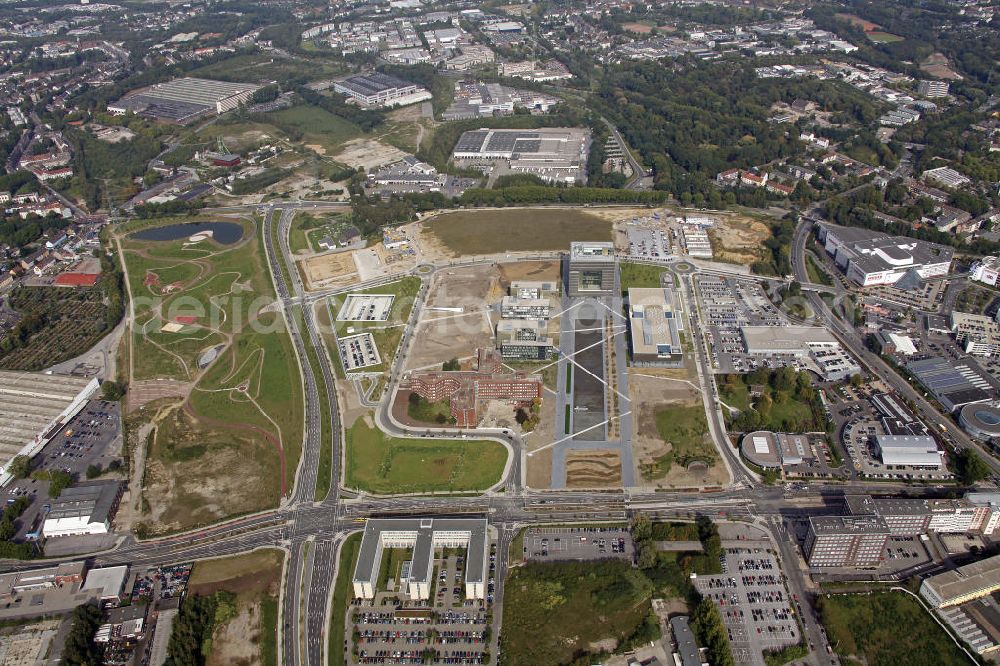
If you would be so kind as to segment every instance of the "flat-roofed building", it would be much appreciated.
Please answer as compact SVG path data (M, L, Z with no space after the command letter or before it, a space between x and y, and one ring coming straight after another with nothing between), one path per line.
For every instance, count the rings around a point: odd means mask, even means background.
M542 320L530 319L503 319L498 322L496 330L497 336L497 347L504 359L533 360L544 360L551 354L554 348L554 341L548 334L548 323Z
M817 226L819 239L838 266L844 270L848 278L861 286L886 285L895 284L912 270L920 280L945 275L949 272L954 251L949 247L907 237L889 235L862 229L840 227L836 225L822 223Z
M671 289L662 288L631 288L628 292L628 302L630 341L633 363L647 365L666 365L675 366L683 363L683 347L681 339L681 332L684 328L682 319L675 310L674 298Z
M945 408L949 412L954 412L966 405L990 402L997 397L991 382L973 360L956 361L940 357L933 357L907 362L907 368L913 375Z
M518 280L510 282L509 293L511 296L523 299L542 298L554 296L558 296L560 292L560 286L558 281L545 280L535 281Z
M998 555L933 576L926 578L920 586L920 594L932 607L941 608L957 605L991 594L1000 589L1000 555Z
M235 108L244 103L262 86L254 84L217 81L192 77L185 77L143 88L129 93L116 102L107 106L108 112L120 116L130 111L140 115L163 121L184 124L212 114L220 115Z
M367 519L352 582L355 597L369 599L375 596L384 548L407 548L413 550L408 574L403 582L407 593L412 600L424 601L429 600L433 574L434 550L441 548L466 548L466 556L464 582L466 599L484 599L486 595L488 540L486 519L415 518L411 519Z
M825 327L801 326L743 326L740 330L743 341L744 351L748 355L771 359L775 358L802 359L804 365L818 374L826 381L840 381L860 372L860 367L853 357L845 351L837 340Z
M741 442L741 454L752 463L765 469L778 469L785 465L800 465L807 457L811 457L811 451L808 440L805 436L771 432L767 431L755 431L744 436Z
M703 662L697 642L689 624L688 616L676 616L671 618L669 622L676 646L677 652L674 658L678 666L702 666Z
M1000 258L993 256L986 256L978 260L972 264L969 270L969 279L987 284L993 286L997 285L1000 275Z
M575 241L571 243L567 267L567 278L568 294L573 297L604 296L612 296L615 291L617 264L615 259L614 246L612 242L585 242Z
M884 465L895 467L907 467L923 469L940 469L943 464L943 453L932 436L928 435L883 435L875 436L876 449Z
M877 515L864 515L862 516L828 516L810 517L805 547L809 567L873 567L879 564L891 532L884 519Z
M573 183L586 181L586 165L590 141L590 130L578 128L545 128L529 130L484 129L463 132L453 149L452 158L460 166L472 168L492 167L500 160L510 171L533 174L547 181Z
M431 99L432 95L427 89L414 83L393 76L378 72L374 72L367 74L353 75L333 84L334 90L363 105L373 107L390 107L401 106Z
M981 504L974 504L964 499L933 499L927 501L931 516L928 528L933 531L944 533L965 533L983 531L989 522L993 509L989 505Z
M953 311L951 315L951 328L956 340L967 354L990 357L1000 355L1000 324L992 317L965 312Z
M118 481L88 481L63 490L59 497L51 502L51 510L45 516L42 533L47 538L96 534L106 534L110 531L112 521L117 511L125 485Z
M953 188L961 188L971 184L971 179L956 170L946 166L943 166L923 171L921 178L926 181L930 181L942 186Z
M94 591L102 601L117 601L121 599L129 568L126 564L121 566L92 569L87 575L81 591Z
M16 455L34 456L85 406L88 398L99 388L98 378L85 378L43 373L0 371L0 464L4 466L0 470L6 480L6 469Z
M501 317L505 319L533 319L544 320L550 317L552 306L551 301L547 298L520 298L516 296L504 296L501 301Z

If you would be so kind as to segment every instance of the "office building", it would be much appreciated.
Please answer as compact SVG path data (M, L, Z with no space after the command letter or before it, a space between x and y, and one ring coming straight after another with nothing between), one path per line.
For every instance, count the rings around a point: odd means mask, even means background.
M589 130L578 128L542 128L534 130L483 129L466 131L458 140L453 150L452 157L456 165L467 168L493 169L500 163L512 172L533 174L546 181L570 183L586 181L586 162L591 138Z
M51 502L51 509L45 516L42 532L46 538L99 534L107 534L111 529L111 523L117 511L125 485L118 481L87 481L63 490L58 498Z
M630 344L633 363L643 365L659 365L676 366L683 364L683 347L681 339L681 332L684 328L682 319L675 310L673 292L667 288L631 288L628 292L628 301Z
M1000 355L1000 324L992 317L956 311L951 313L951 327L956 341L967 354L978 356L990 357Z
M138 115L165 122L184 124L215 114L219 115L234 109L250 100L251 96L263 86L246 83L235 83L187 77L146 87L129 93L116 102L107 105L107 110L114 115L123 115L130 111Z
M1000 258L993 256L985 256L973 263L969 270L969 279L987 284L991 286L996 286L1000 277Z
M497 340L497 347L504 359L525 360L543 360L548 358L555 348L552 338L548 336L548 326L545 321L532 319L503 319L498 322L496 330Z
M501 301L501 317L505 319L535 319L544 320L550 317L552 305L548 298L520 298L516 296L504 296Z
M519 406L527 406L537 399L541 399L543 387L541 376L519 372L503 372L501 352L496 350L478 349L478 365L476 371L447 371L415 372L410 375L409 389L431 402L449 399L451 414L459 427L473 427L477 425L482 408L486 402L496 400Z
M333 84L335 92L342 94L362 105L370 107L393 107L407 105L431 99L431 93L423 87L411 82L378 72L374 72L367 74L353 75Z
M512 281L509 288L510 295L522 299L536 299L559 295L560 291L560 284L556 281L528 281L522 280L520 281Z
M949 91L949 84L947 81L931 80L921 80L918 84L918 94L925 97L944 97L948 95Z
M961 604L991 594L1000 589L1000 555L998 555L933 576L926 578L920 586L920 594L931 606L938 609Z
M943 533L958 533L981 532L989 523L993 508L988 504L974 504L964 499L935 499L927 500L931 515L928 527L929 530Z
M487 519L416 518L412 519L367 519L352 582L355 597L373 599L377 593L378 578L381 570L382 556L384 548L407 548L413 551L405 580L399 581L411 600L429 601L433 578L434 550L441 548L466 548L464 581L466 599L484 599L486 595L488 551Z
M914 536L926 533L930 522L931 513L926 500L911 498L884 498L874 499L869 495L846 495L845 501L849 514L856 516L880 516L885 522L893 536Z
M810 567L877 567L882 560L882 555L891 532L884 519L877 515L864 515L860 516L823 516L810 518L805 547L806 556Z
M867 230L822 223L817 226L819 240L840 268L844 270L848 278L860 286L893 285L911 271L920 279L946 275L950 269L953 252L952 248L906 237L894 236Z
M614 246L612 242L572 242L567 265L567 281L568 293L571 297L612 296L615 292L617 264L615 259Z

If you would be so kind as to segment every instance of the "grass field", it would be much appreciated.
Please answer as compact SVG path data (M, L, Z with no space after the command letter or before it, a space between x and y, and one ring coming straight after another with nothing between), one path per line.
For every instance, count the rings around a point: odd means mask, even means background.
M915 599L901 592L883 592L868 594L820 596L818 600L819 614L834 650L844 661L889 666L903 661L909 666L936 666L946 664L969 664L969 659L954 644L950 638Z
M501 444L489 441L463 440L409 439L389 437L368 423L366 417L357 421L346 433L346 455L345 486L379 494L422 493L442 491L473 491L484 490L499 481L507 459L507 451Z
M541 375L545 387L555 391L557 386L558 363L553 361L508 361L504 364L516 371L524 372Z
M350 293L355 294L390 294L395 297L387 320L383 322L357 322L335 321L335 329L338 336L346 336L348 327L354 329L353 335L371 331L383 362L379 365L366 367L360 370L366 372L380 371L387 369L397 351L404 329L403 325L408 319L421 285L420 277L405 277L392 283ZM330 297L331 316L336 317L349 294ZM335 345L332 353L337 353Z
M579 209L502 209L493 210L461 211L440 215L425 223L427 231L455 256L485 254L502 252L566 250L571 241L611 241L612 224Z
M154 522L166 529L183 529L231 515L275 506L283 489L290 489L301 451L303 401L298 363L283 319L274 312L264 312L275 297L263 256L263 244L255 223L244 221L244 239L226 247L209 240L194 245L183 241L138 241L126 235L122 240L128 279L135 297L137 330L132 338L135 379L174 379L193 383L187 406L172 413L159 427L150 454L145 491ZM223 348L216 361L203 370L196 361L207 348L220 344ZM161 327L181 315L196 317L177 333L161 332ZM190 221L184 218L130 223L122 231L127 234L139 227Z
M303 143L321 146L328 154L337 152L347 141L362 135L361 129L352 123L321 108L307 105L300 105L267 114L266 118L273 118L279 127L289 125L303 132Z
M257 663L269 666L278 664L277 639L278 613L278 599L284 554L281 550L257 550L244 555L198 562L194 566L189 583L191 593L207 595L223 589L236 594L237 616L217 629L210 646L211 650L208 663L236 663L245 658L247 663Z
M797 399L794 390L779 391L769 386L764 390L770 400L767 406L762 405L762 399L751 400L748 387L744 380L745 376L731 380L729 375L725 380L719 383L719 394L722 401L731 407L744 412L755 404L762 421L758 426L762 429L783 432L810 432L824 429L824 424L815 423L813 409L808 402Z
M229 81L257 83L264 80L284 81L294 77L302 76L309 80L315 80L333 77L344 72L344 66L331 59L313 60L305 61L276 58L268 54L242 54L198 68L190 72L189 76Z
M620 645L643 630L650 615L650 601L653 587L645 577L626 562L608 560L597 562L569 562L533 563L511 569L507 579L500 663L505 666L528 664L562 665L567 664L598 663L595 659L584 661L584 655L599 653L594 644L607 640Z
M620 278L622 293L625 294L629 288L656 288L661 286L661 275L668 270L661 267L649 265L621 262L619 266Z
M872 41L878 43L892 43L904 41L906 39L901 36L885 32L876 31L867 33L868 38Z
M667 474L674 463L685 466L697 460L711 465L717 462L717 454L713 443L705 440L708 428L703 405L698 403L686 406L673 406L658 410L655 414L657 432L662 440L670 444L671 449L653 462L642 466L642 475L648 479L660 478Z
M806 267L809 280L815 284L819 284L829 286L833 286L833 280L829 275L817 262L810 254L806 254Z
M345 666L345 631L348 608L353 595L352 580L352 574L360 546L362 534L358 533L348 537L341 546L336 582L334 587L329 634L329 666Z
M455 422L451 414L450 400L443 400L435 402L428 402L421 398L417 403L409 402L407 412L409 417L417 421L428 424L442 424Z

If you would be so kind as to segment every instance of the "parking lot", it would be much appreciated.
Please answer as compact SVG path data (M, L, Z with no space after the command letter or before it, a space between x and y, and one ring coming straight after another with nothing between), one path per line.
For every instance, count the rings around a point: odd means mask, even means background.
M715 601L725 624L736 664L764 666L763 651L780 649L800 641L800 629L791 607L792 603L784 583L784 577L774 557L763 549L738 548L725 550L722 563L724 572L720 575L700 576L693 582L701 594Z
M744 347L740 328L744 326L785 326L790 322L769 300L763 288L757 282L705 275L700 275L695 281L703 322L707 326L711 337L713 367L724 373L749 372L763 362L744 354ZM785 362L776 360L768 363L776 367Z
M403 586L390 575L386 590L378 592L374 600L354 600L348 619L347 636L352 636L353 646L347 645L350 664L484 664L483 653L490 643L491 633L488 609L495 591L495 544L491 546L487 601L465 599L464 568L464 551L444 550L436 554L433 584L429 601L410 600L408 596L399 592ZM435 656L425 658L429 651L433 651Z
M540 527L527 529L524 536L524 555L526 560L546 561L567 560L594 560L611 558L632 561L634 556L634 545L627 529L611 527L584 527L574 528Z

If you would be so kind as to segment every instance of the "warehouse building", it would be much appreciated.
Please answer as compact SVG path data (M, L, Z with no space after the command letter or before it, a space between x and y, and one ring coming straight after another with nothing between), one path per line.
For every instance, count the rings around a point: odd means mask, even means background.
M503 319L498 322L496 330L497 346L503 359L524 360L543 360L548 358L555 348L553 340L548 334L548 323L542 320L532 319Z
M118 481L89 481L63 490L59 497L51 502L51 509L45 517L42 532L46 538L110 533L112 521L117 511L125 485Z
M926 578L920 586L920 593L931 606L939 609L964 603L991 594L1000 589L1000 555L998 555L933 576Z
M85 406L91 394L99 388L98 378L86 378L40 373L0 371L0 460L3 484L10 480L5 470L16 455L34 456Z
M828 516L810 517L808 531L805 544L805 552L810 567L877 567L882 560L882 555L891 533L884 519L877 515L864 515L862 516Z
M971 360L957 362L940 357L933 357L911 361L906 366L909 371L930 394L949 412L954 412L969 404L987 403L995 398L995 393L989 380L981 369Z
M572 242L567 265L567 279L568 293L570 297L610 296L615 293L617 264L615 259L614 246L612 242Z
M741 454L750 462L764 469L779 469L784 465L798 465L811 455L808 439L804 436L764 431L755 431L744 436L741 442Z
M881 459L883 464L891 468L900 467L937 470L943 467L943 453L938 447L933 437L928 435L902 435L882 434L875 437L876 450Z
M878 285L893 285L911 271L920 279L946 275L950 269L953 253L952 248L906 237L889 235L864 229L842 227L821 222L817 227L819 240L838 266L845 271L847 277L862 287Z
M341 81L334 83L334 91L342 94L362 105L370 107L394 107L403 106L432 99L432 95L427 89L414 83L392 76L378 72L373 73L350 76Z
M547 181L568 183L585 182L587 157L590 145L590 133L588 129L572 128L546 128L531 130L484 129L463 132L453 150L452 157L457 165L467 168L493 169L499 164L513 172L533 174Z
M189 77L185 77L147 87L129 93L116 102L108 105L106 110L115 115L123 115L128 112L160 121L183 124L214 114L219 115L236 108L247 101L262 86L246 83L234 83Z
M402 568L409 573L400 582L411 600L424 601L429 600L433 579L434 550L441 548L466 548L466 556L464 581L466 599L484 599L487 578L488 524L486 519L461 519L421 518L417 519L367 519L353 578L354 597L369 599L375 598L381 566L383 549L388 548L405 548L414 550L409 565Z
M635 364L648 365L678 366L683 363L683 348L681 337L683 326L682 319L675 310L673 294L668 288L630 288L628 294L629 328L632 359Z
M90 570L81 588L81 592L90 591L94 592L102 602L119 602L122 598L129 567L126 565L112 567L107 567Z

